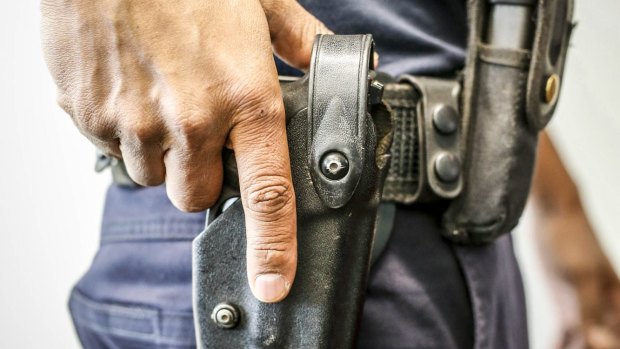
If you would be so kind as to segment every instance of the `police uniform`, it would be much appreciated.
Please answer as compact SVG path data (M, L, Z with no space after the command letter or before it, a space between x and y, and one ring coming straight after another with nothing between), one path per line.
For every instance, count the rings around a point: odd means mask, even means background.
M510 235L504 235L491 244L482 246L456 246L439 235L440 219L444 207L440 205L397 206L394 229L386 248L371 270L358 343L358 348L494 348L519 349L528 347L524 294ZM191 241L204 227L204 213L182 213L172 206L163 187L149 188L124 187L113 183L108 190L101 232L100 248L90 268L73 290L69 304L77 332L84 348L194 348L195 344L191 289ZM335 32L341 34L372 33L380 58L380 70L395 76L405 74L442 76L452 75L464 66L467 29L465 0L305 0L300 3ZM300 73L278 61L279 72L286 76Z

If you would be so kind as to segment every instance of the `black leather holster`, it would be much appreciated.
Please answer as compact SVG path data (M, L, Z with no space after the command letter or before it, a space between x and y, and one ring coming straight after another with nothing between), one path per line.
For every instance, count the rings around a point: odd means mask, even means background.
M248 284L246 269L246 240L243 209L240 201L233 201L239 196L233 157L228 153L225 188L218 204L209 211L206 230L194 240L193 251L194 309L199 348L348 348L354 343L358 322L360 318L377 213L389 157L392 129L390 113L380 101L381 85L373 84L372 61L373 44L371 35L341 36L318 36L314 46L312 63L308 75L300 80L282 83L286 114L293 183L296 191L297 213L298 266L295 281L287 298L278 304L261 303L253 295Z

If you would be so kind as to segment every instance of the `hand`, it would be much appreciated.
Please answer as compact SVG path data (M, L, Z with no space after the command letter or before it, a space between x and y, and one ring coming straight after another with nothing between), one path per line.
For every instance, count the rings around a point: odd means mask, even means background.
M293 0L228 0L109 0L95 1L73 0L43 0L41 4L43 45L49 68L58 87L58 101L82 133L104 152L123 159L133 181L151 187L165 182L169 198L179 208L186 211L199 211L210 207L219 196L222 183L222 148L226 146L234 150L238 164L242 200L246 214L248 275L250 286L255 296L265 302L278 302L287 295L295 276L297 256L296 235L296 212L287 145L283 104L273 57L274 51L290 64L303 69L309 65L311 50L315 35L329 31Z
M620 348L620 281L609 261L602 250L591 228L583 211L577 210L570 214L566 214L556 219L550 219L544 226L545 236L541 237L545 253L553 269L574 289L579 306L581 336L589 349L615 349ZM575 337L577 333L566 333L570 337Z
M568 345L571 339L583 339L589 349L620 349L620 281L599 243L583 209L576 185L564 167L548 135L543 133L540 140L537 167L533 183L533 195L543 212L541 232L539 238L546 260L554 271L574 289L579 305L581 328L580 335L573 329L567 329L564 342Z

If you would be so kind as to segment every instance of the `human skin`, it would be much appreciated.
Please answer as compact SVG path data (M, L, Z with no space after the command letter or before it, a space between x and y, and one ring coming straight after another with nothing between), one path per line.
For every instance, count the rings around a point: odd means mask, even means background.
M601 247L581 203L577 187L564 166L549 136L544 132L540 139L537 165L532 188L533 198L541 209L541 234L537 237L545 257L544 261L550 265L551 269L574 289L580 309L581 325L579 331L588 349L620 349L620 280ZM567 329L565 344L576 333L571 333L572 329Z
M104 152L123 159L133 180L148 187L165 183L171 202L184 211L200 211L211 206L220 193L222 178L221 150L225 146L234 149L238 163L248 238L248 279L253 292L263 302L277 302L286 296L294 279L296 266L296 222L294 192L291 182L282 100L272 55L273 51L292 65L302 69L308 66L314 35L329 32L323 25L292 0L229 0L225 1L191 0L166 1L162 0L41 0L43 46L49 68L58 87L58 103L65 109L81 132ZM618 329L620 309L620 283L603 253L581 206L576 187L564 169L547 136L543 136L533 191L546 216L544 244L556 271L562 275L578 290L584 331L592 348L615 348L618 342L613 333Z
M41 0L43 48L49 68L58 88L58 103L68 113L79 130L104 153L123 159L131 179L144 186L156 186L165 182L168 196L175 206L184 211L200 211L210 207L220 194L223 177L221 152L225 146L234 150L238 166L242 200L246 214L248 279L253 293L262 302L277 302L286 297L294 280L297 260L295 193L292 186L286 136L284 109L273 56L274 52L290 65L303 69L309 65L312 45L316 34L330 32L294 0L98 0Z

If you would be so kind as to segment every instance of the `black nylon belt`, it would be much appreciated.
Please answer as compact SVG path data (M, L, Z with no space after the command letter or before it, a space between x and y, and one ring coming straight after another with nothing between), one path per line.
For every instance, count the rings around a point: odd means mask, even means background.
M392 157L390 166L383 190L383 200L406 204L414 201L421 183L420 172L420 150L419 123L417 109L420 98L419 94L411 84L388 83L384 88L383 100L391 109L394 126L394 135L391 150Z

